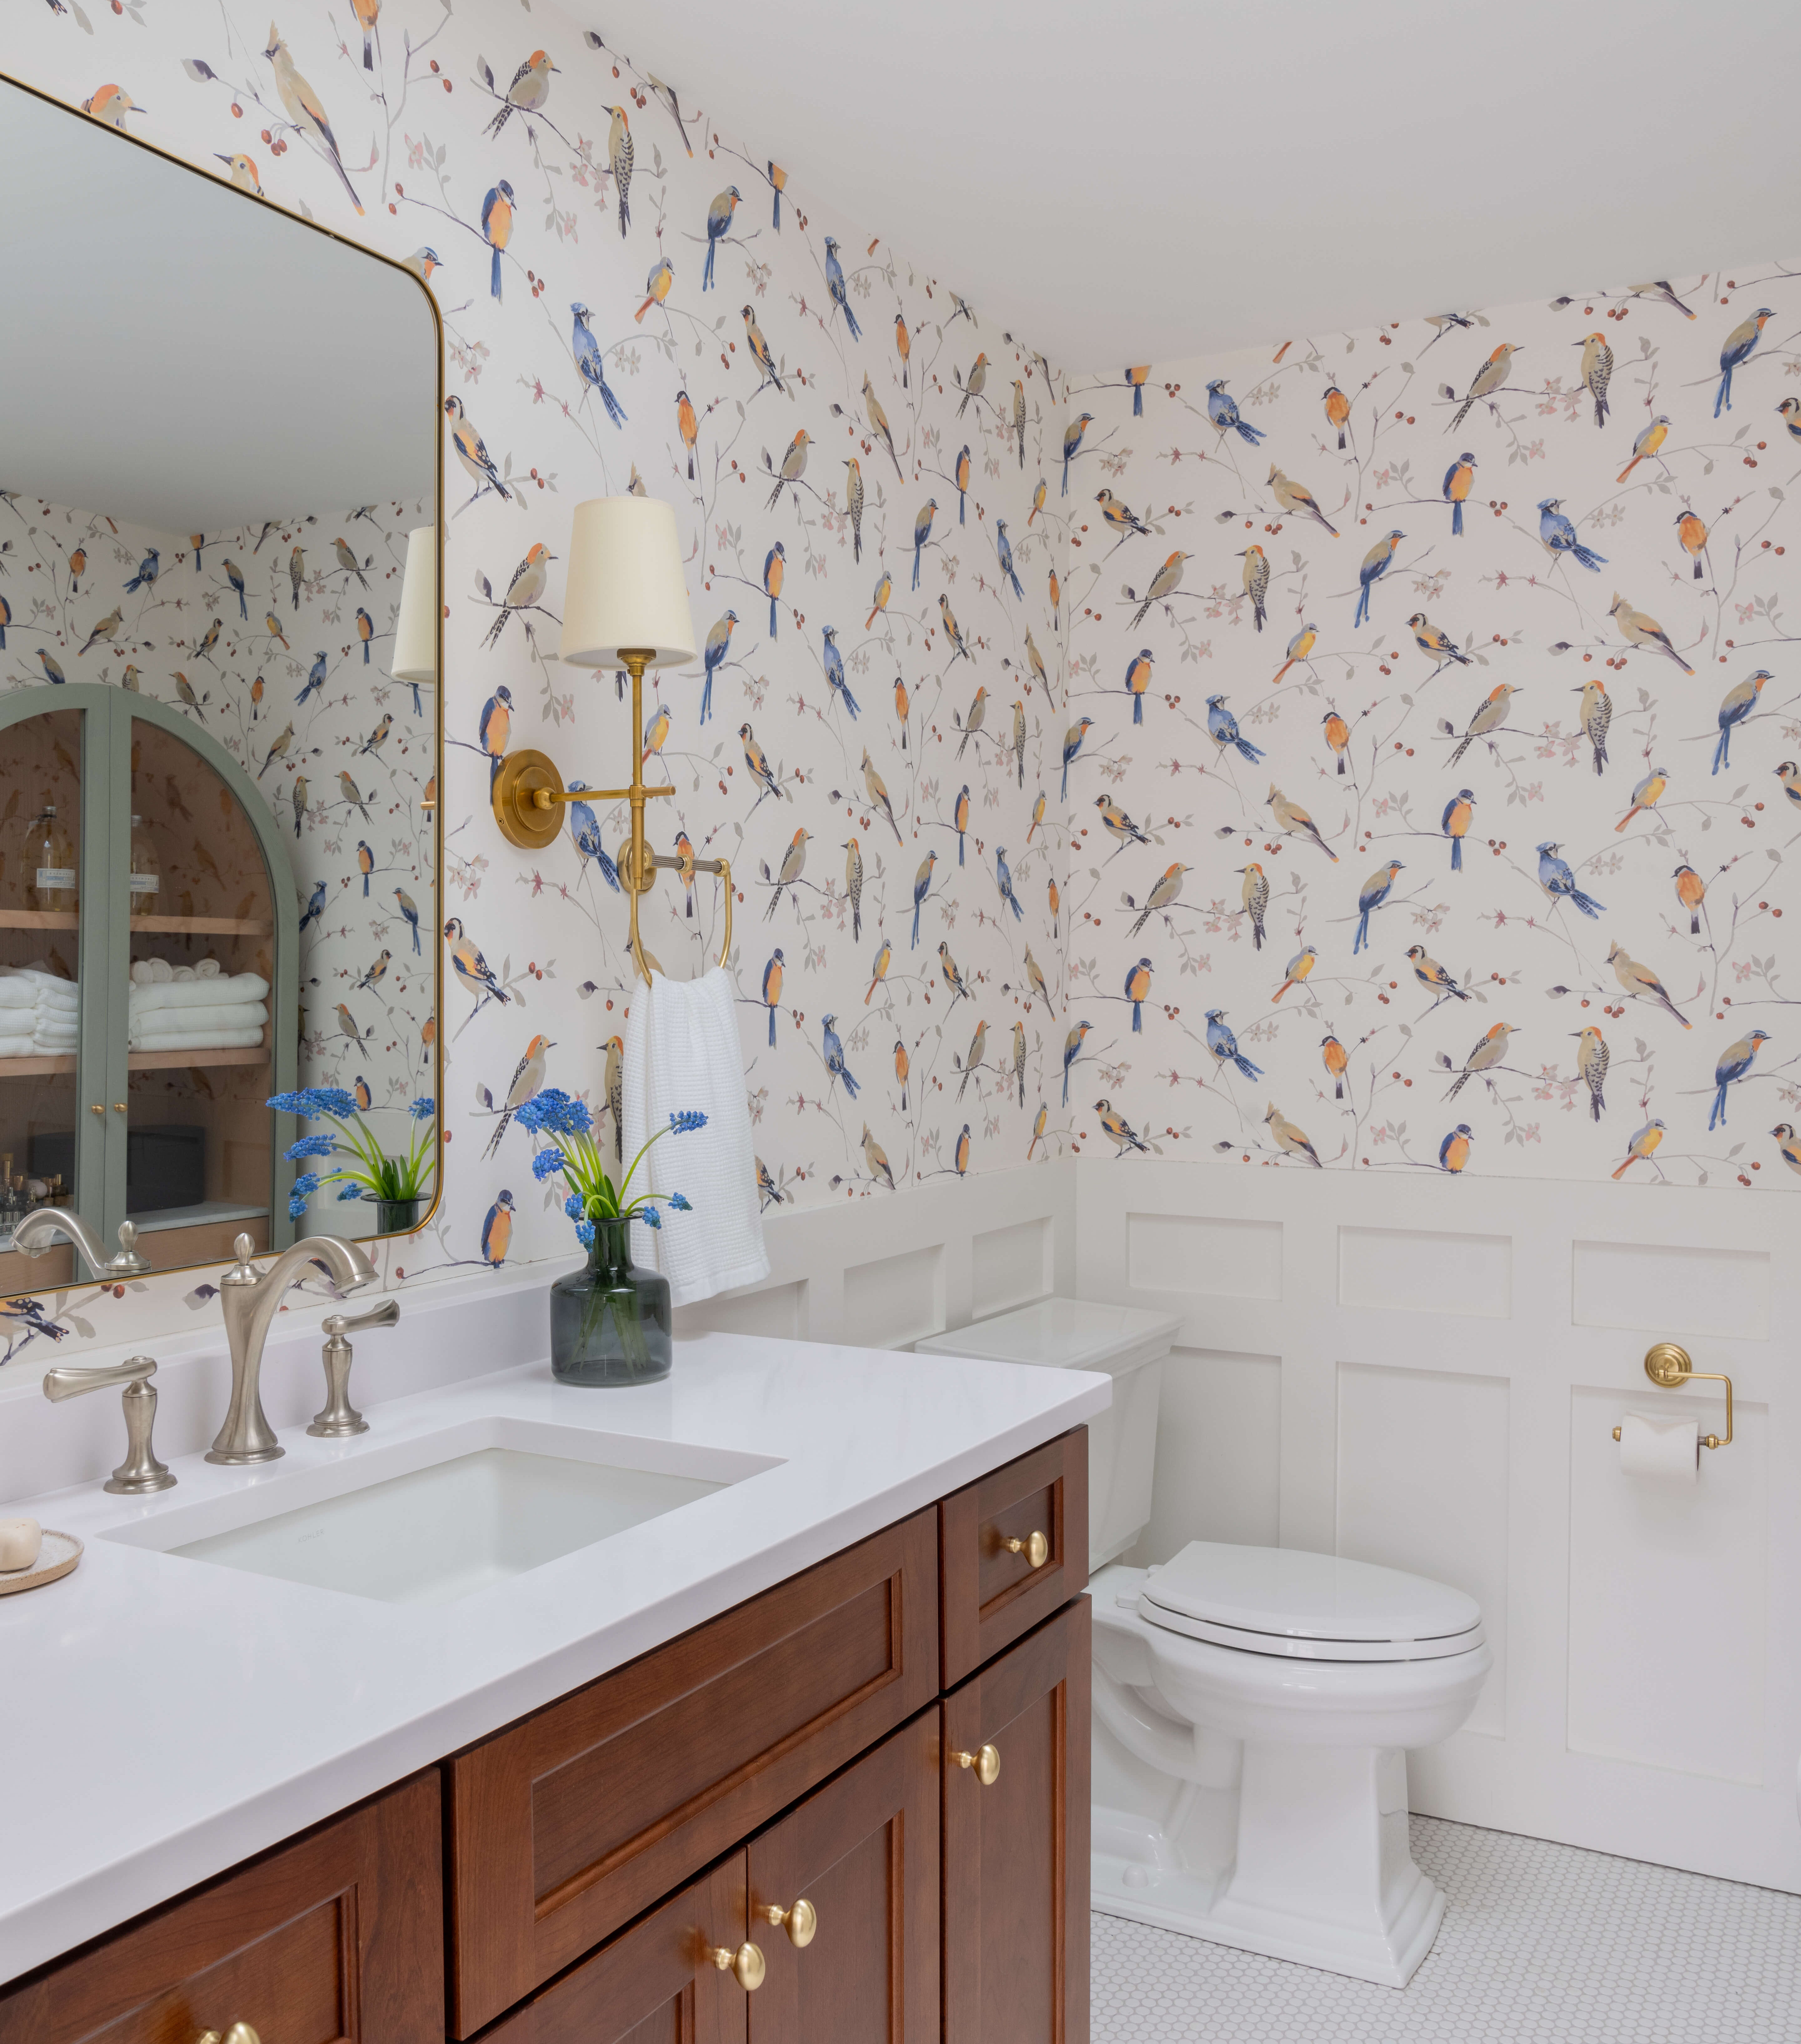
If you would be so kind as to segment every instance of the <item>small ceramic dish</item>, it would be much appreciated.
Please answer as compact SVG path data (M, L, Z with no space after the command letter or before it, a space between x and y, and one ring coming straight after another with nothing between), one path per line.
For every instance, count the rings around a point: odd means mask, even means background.
M75 1537L45 1527L42 1531L40 1550L37 1560L29 1569L0 1573L0 1596L33 1589L60 1579L75 1569L83 1550L83 1543Z

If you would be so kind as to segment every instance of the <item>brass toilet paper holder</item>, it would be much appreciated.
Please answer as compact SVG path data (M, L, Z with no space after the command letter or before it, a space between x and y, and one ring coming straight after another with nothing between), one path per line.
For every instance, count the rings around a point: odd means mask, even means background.
M1690 1357L1684 1349L1672 1342L1655 1343L1643 1358L1646 1377L1661 1388L1674 1389L1691 1381L1718 1381L1725 1385L1727 1431L1723 1437L1711 1434L1700 1437L1700 1445L1714 1450L1732 1443L1734 1437L1733 1386L1730 1377L1720 1373L1703 1373L1694 1370ZM1617 1425L1611 1432L1616 1442L1622 1439L1622 1428Z

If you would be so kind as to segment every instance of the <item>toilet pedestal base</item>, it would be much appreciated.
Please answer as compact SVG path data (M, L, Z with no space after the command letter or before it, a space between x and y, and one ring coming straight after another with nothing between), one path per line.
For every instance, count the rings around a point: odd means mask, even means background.
M1395 1750L1246 1742L1243 1749L1234 1859L1220 1873L1191 1866L1176 1836L1143 1818L1096 1808L1091 1902L1096 1909L1217 1942L1396 1988L1405 1986L1433 1945L1445 1908L1444 1896L1413 1862L1409 1849L1404 1754Z

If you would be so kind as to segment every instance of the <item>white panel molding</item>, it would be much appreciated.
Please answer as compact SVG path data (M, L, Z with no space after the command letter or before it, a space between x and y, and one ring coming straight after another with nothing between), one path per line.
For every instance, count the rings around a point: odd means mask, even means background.
M1076 1161L1076 1280L1083 1296L1156 1306L1181 1317L1180 1349L1280 1359L1280 1399L1235 1402L1235 1416L1263 1431L1243 1452L1277 1479L1281 1543L1333 1552L1340 1539L1340 1449L1356 1460L1353 1546L1385 1480L1381 1558L1433 1576L1449 1549L1494 1559L1507 1650L1504 1712L1413 1760L1410 1800L1421 1812L1801 1892L1796 1782L1801 1719L1801 1393L1786 1345L1762 1331L1801 1327L1801 1277L1787 1204L1711 1189L1467 1178L1083 1157ZM1742 1486L1738 1512L1689 1514L1686 1536L1635 1484L1623 1513L1594 1493L1603 1480L1620 1484L1610 1429L1619 1410L1687 1409L1718 1426L1717 1385L1661 1393L1642 1374L1645 1348L1660 1337L1681 1342L1700 1369L1731 1374L1743 1414L1740 1442L1705 1457L1707 1486ZM1386 1413L1418 1393L1422 1452L1455 1457L1460 1377L1505 1385L1491 1413L1506 1443L1469 1444L1484 1477L1465 1505L1435 1469L1410 1501L1397 1478L1392 1440L1376 1449L1364 1414L1341 1416L1345 1382L1366 1386ZM1268 1223L1280 1228L1280 1297L1195 1292L1191 1274L1173 1268L1159 1284L1141 1216L1201 1224ZM1637 1683L1651 1714L1668 1686L1691 1717L1718 1715L1722 1746L1706 1774L1703 1731L1615 1754L1572 1750L1572 1680L1581 1725ZM1572 1500L1580 1514L1580 1553L1647 1613L1655 1611L1660 1542L1666 1571L1660 1623L1621 1627L1571 1671ZM1380 1281L1342 1302L1343 1254L1372 1231L1383 1236ZM1216 1511L1158 1500L1151 1524L1170 1537L1196 1520L1221 1538ZM1159 1486L1205 1481L1206 1459L1160 1442ZM1727 1623L1688 1623L1684 1610L1714 1580L1730 1610ZM1478 1279L1477 1311L1446 1276L1445 1237ZM1658 1531L1635 1567L1630 1515L1646 1512ZM1268 1515L1247 1496L1245 1539L1267 1539ZM1606 1438L1573 1453L1572 1427L1591 1417ZM1761 1613L1762 1666L1757 1667L1746 1599ZM1505 1465L1504 1535L1491 1484ZM1668 1570L1668 1542L1687 1537L1680 1570ZM1495 1243L1468 1265L1471 1237ZM1507 1316L1495 1279L1505 1255Z

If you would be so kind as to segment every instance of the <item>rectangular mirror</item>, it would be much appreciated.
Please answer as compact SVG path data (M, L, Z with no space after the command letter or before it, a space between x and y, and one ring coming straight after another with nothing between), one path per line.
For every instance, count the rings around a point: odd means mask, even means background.
M12 196L0 241L8 274L32 284L0 294L0 1297L90 1275L64 1243L33 1262L10 1246L17 1220L45 1202L74 1211L109 1254L125 1220L155 1269L222 1261L241 1232L262 1251L313 1231L364 1238L418 1226L437 1195L440 550L441 344L436 307L420 279L261 199L253 166L230 159L215 179L12 82L0 79L0 171ZM269 1105L322 1089L332 1120Z

